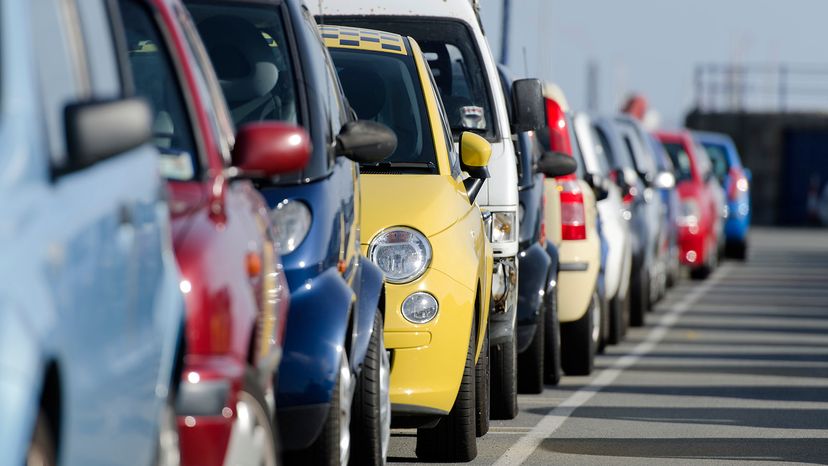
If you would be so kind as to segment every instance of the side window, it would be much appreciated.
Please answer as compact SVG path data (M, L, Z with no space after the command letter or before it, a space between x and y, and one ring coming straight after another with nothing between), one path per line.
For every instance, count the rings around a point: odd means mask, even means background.
M331 127L331 135L337 135L348 118L347 117L346 107L341 99L342 93L338 79L329 54L326 49L325 54L325 63L328 97L330 109Z
M153 124L153 135L155 144L160 150L162 154L160 167L162 175L170 179L183 181L193 179L199 171L196 147L189 116L181 88L174 69L170 53L151 14L137 0L119 0L126 36L130 66L137 94L147 99L151 105L154 119Z
M73 62L73 57L84 57L80 32L77 28L77 22L71 20L75 6L74 1L44 0L31 3L32 15L32 41L36 51L34 59L37 65L39 88L45 119L44 123L51 161L59 166L66 158L65 131L63 114L65 106L88 96L88 71L83 60Z

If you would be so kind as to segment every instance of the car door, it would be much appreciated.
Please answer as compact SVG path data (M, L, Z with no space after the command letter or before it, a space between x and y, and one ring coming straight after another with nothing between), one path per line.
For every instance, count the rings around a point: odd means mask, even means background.
M78 2L71 0L47 0L32 2L33 40L44 117L43 131L54 176L49 213L42 218L44 228L53 232L43 252L47 255L44 273L57 315L58 358L64 382L65 408L61 462L68 464L148 464L155 436L155 387L158 372L157 341L152 337L154 300L151 291L153 263L157 271L161 257L159 236L155 219L159 187L155 152L145 146L68 173L62 170L68 159L63 114L68 103L119 98L123 93L104 2Z

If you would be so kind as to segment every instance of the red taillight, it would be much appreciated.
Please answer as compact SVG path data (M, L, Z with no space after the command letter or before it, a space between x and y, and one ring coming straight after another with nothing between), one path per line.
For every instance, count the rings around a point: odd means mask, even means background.
M565 181L560 184L561 189L560 194L561 208L562 240L586 240L585 213L583 195L577 182L575 181Z

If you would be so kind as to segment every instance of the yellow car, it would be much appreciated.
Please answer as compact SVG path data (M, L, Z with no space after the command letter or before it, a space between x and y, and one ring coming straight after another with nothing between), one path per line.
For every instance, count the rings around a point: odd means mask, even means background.
M398 139L396 151L382 163L361 165L362 238L371 240L361 245L366 255L382 269L386 277L385 316L385 345L393 353L390 386L394 425L418 428L417 453L420 458L447 461L468 461L476 456L476 433L482 435L488 428L488 355L487 327L491 290L493 257L484 221L474 199L488 173L486 169L492 148L483 138L470 132L462 133L457 153L437 89L423 53L413 39L385 32L321 25L321 31L350 105L361 120L371 120L394 129Z

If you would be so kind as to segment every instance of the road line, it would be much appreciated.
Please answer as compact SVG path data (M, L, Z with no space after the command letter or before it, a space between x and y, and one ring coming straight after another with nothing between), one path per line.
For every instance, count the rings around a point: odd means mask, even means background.
M645 355L652 351L667 334L669 330L690 307L720 281L730 270L730 264L723 264L712 276L670 307L643 341L637 345L627 354L619 358L608 368L600 372L591 382L574 393L550 411L526 434L514 444L495 462L493 466L510 466L521 464L531 456L541 443L559 429L575 410L586 403L597 393L614 382L624 370L634 365Z

